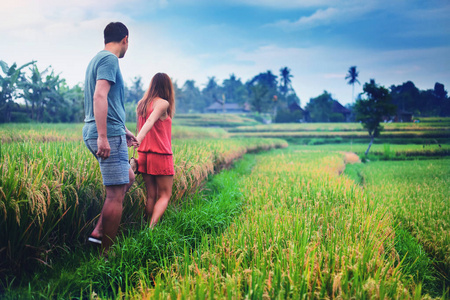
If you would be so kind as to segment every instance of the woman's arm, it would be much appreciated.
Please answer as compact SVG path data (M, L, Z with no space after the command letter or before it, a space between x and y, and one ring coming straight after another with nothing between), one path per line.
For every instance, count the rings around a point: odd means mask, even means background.
M146 135L151 129L156 121L160 118L166 113L169 106L169 102L165 100L161 99L155 99L154 105L154 109L145 123L142 127L139 133L136 138L138 142L138 144L141 144L143 139Z

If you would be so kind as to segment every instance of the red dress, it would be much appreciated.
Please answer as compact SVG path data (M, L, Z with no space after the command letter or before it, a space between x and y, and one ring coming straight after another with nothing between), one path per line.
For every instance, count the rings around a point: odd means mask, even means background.
M171 144L171 133L172 121L170 115L166 119L162 120L158 119L154 124L150 131L146 134L138 149L138 171L142 173L154 175L174 175L174 171L173 154ZM139 132L153 110L153 101L150 105L150 111L146 118L139 116Z

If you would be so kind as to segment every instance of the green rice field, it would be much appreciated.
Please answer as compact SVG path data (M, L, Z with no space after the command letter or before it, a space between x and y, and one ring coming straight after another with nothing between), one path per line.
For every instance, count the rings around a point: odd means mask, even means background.
M174 117L173 148L176 172L171 203L160 224L150 231L143 215L145 189L139 176L126 197L119 238L106 261L85 241L98 217L105 194L98 165L81 140L81 124L3 124L0 128L0 298L13 299L301 299L319 298L364 299L446 299L450 297L450 140L450 120L442 118L421 119L419 123L388 123L366 157L368 135L358 123L300 124L261 124L249 117L230 115L183 115ZM132 132L136 124L127 124Z

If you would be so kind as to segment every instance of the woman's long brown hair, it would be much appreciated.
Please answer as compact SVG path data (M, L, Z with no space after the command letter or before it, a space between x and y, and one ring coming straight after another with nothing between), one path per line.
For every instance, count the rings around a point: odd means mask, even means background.
M136 112L137 112L138 117L141 116L145 118L147 117L149 111L150 105L155 98L161 98L169 102L169 107L167 111L168 114L172 119L175 112L175 99L174 90L172 82L170 78L167 74L163 73L156 73L152 79L149 87L145 93L143 97L138 103Z

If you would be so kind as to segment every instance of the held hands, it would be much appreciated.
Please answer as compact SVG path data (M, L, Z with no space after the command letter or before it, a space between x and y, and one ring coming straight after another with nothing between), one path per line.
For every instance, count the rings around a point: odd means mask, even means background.
M127 145L128 147L132 147L132 146L136 148L138 147L140 143L139 144L136 138L133 134L129 135L127 133L126 137L127 141Z
M141 134L142 133L139 133L136 138L136 145L134 146L135 148L139 147L139 146L142 142L143 138Z
M133 134L133 133L126 129L126 135L127 145L128 147L132 147L132 146L136 148L138 147L140 143L139 144L136 138Z

